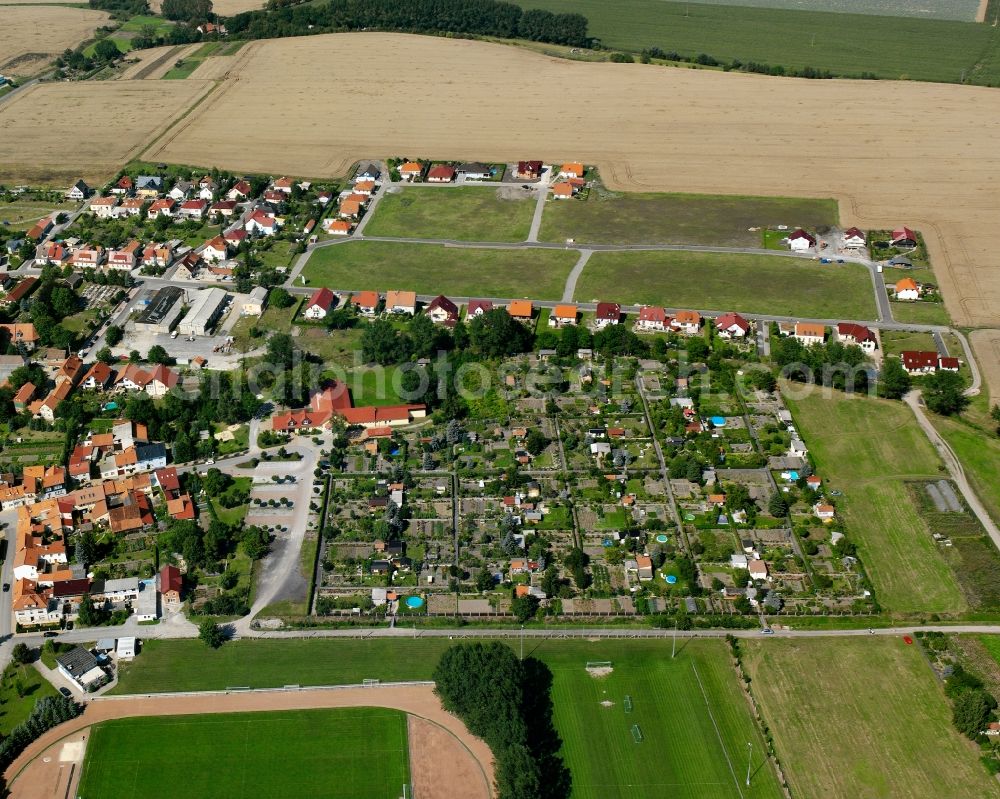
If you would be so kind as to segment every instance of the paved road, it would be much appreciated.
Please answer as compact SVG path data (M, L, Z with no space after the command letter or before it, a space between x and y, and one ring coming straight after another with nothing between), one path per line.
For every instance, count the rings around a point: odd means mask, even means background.
M549 192L549 182L550 170L546 169L536 187L536 204L528 236L527 237L527 242L537 242L543 216L545 206Z
M905 395L904 400L913 411L921 427L942 458L953 480L961 492L968 506L983 526L996 547L1000 550L1000 530L988 513L970 484L960 461L948 443L943 439L925 413L920 390L914 390Z
M567 277L562 297L562 301L568 303L572 301L576 291L576 286L577 282L592 254L593 250L583 248L580 252L580 257Z

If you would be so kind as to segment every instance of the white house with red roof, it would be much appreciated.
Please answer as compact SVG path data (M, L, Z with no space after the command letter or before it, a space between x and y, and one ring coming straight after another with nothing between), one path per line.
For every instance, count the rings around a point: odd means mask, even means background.
M129 271L135 268L141 255L141 243L136 240L131 240L125 246L115 249L109 250L107 256L107 268L113 269Z
M457 305L448 298L443 295L437 295L428 305L425 310L428 316L437 324L443 324L449 326L453 326L457 323L459 315L459 310Z
M867 327L863 325L854 323L842 323L837 324L837 340L844 344L857 346L867 353L873 353L877 347L877 341L874 333Z
M107 196L105 197L98 197L91 201L89 208L90 213L99 218L110 218L116 215L116 208L120 202L118 196Z
M235 213L237 205L236 200L221 200L211 204L208 210L209 216L216 217L231 218Z
M252 235L257 234L268 236L272 236L276 234L281 226L281 221L274 214L258 209L251 214L244 224L245 229Z
M155 219L161 216L174 217L176 205L175 201L169 198L163 198L153 201L147 210L147 219Z
M595 321L594 325L596 329L600 330L610 325L618 325L621 321L621 307L619 303L599 302L596 307L595 314Z
M816 241L815 237L800 228L795 230L789 235L788 240L789 248L794 252L804 252L816 246Z
M715 327L720 338L727 339L743 338L747 336L751 329L751 323L739 314L730 312L718 317L715 321Z
M863 231L856 227L851 227L842 233L842 247L846 249L863 249L866 245L866 237Z
M181 218L199 220L203 219L207 212L208 206L208 202L203 199L187 200L181 203L178 214Z
M649 332L662 332L668 329L669 319L664 309L658 306L644 306L640 308L636 325L637 330Z
M320 320L324 319L333 306L336 299L334 293L329 289L324 287L316 290L307 303L304 313L305 318L313 320Z
M213 238L207 241L201 253L202 257L205 261L214 263L222 261L228 257L229 253L228 245L225 239L220 235Z
M905 226L901 227L892 231L890 241L890 245L898 247L915 247L917 244L917 237L914 231Z
M240 180L227 192L226 197L229 200L233 200L239 202L245 201L250 197L252 189L251 185L245 180Z
M224 239L231 247L238 248L240 244L248 238L247 230L241 229L231 230L223 234Z
M481 299L472 299L468 302L466 312L467 318L474 318L482 315L494 309L493 301Z

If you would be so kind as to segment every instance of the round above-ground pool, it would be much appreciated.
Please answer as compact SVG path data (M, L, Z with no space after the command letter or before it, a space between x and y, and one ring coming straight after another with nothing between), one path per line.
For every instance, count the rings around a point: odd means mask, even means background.
M719 416L713 416L710 420L714 427L725 427L726 423L726 418Z
M414 595L406 597L405 602L406 606L411 609L416 609L421 608L424 604L424 599L420 596Z
M671 574L666 576L665 579L668 584L672 585L677 583L677 578L676 576Z
M661 533L656 536L655 540L659 543L666 543L668 540L668 535Z

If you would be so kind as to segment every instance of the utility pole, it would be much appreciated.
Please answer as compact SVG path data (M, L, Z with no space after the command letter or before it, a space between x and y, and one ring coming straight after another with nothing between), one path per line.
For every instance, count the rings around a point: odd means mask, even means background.
M520 628L520 660L523 661L524 637L524 625L522 624Z
M749 787L751 783L750 779L751 777L752 751L752 743L748 741L748 764L746 782L746 786Z

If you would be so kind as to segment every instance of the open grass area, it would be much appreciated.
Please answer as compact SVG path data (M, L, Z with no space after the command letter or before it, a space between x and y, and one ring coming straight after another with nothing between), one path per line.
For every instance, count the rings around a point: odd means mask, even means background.
M866 269L857 265L822 265L815 261L779 256L660 251L637 252L598 252L591 256L577 284L575 299L585 301L596 299L626 303L652 304L675 308L711 309L823 318L874 319L876 311L870 278Z
M606 47L637 51L655 46L691 58L703 53L725 62L735 59L799 69L810 67L850 77L869 72L881 77L958 83L964 77L974 83L991 84L1000 78L996 63L998 38L991 26L971 22L919 19L897 16L874 16L785 9L753 8L742 4L716 5L658 0L624 0L611 4L595 0L518 0L522 7L583 14L589 21L588 32Z
M41 218L60 211L68 213L75 209L76 203L54 203L29 199L21 199L11 202L0 202L0 232L24 231L29 229Z
M0 733L6 736L15 727L29 717L37 699L58 695L56 690L33 666L12 664L7 667L0 683Z
M360 352L360 339L363 331L361 327L342 330L329 330L320 326L302 326L299 335L295 341L296 346L321 358L326 363L337 367L350 368L356 363L355 354Z
M535 193L514 188L515 199L505 199L512 189L469 186L454 187L405 187L383 196L374 210L373 217L364 230L367 235L428 238L467 241L524 241L527 237L536 205Z
M239 319L233 327L231 331L236 349L242 352L246 352L266 345L266 335L271 332L289 333L294 319L300 305L307 298L301 297L298 301L287 308L267 307L261 316L246 316ZM254 330L262 334L256 337L251 335Z
M967 602L954 571L933 539L927 524L908 497L905 480L942 477L939 459L907 406L900 403L795 386L795 396L785 397L826 488L841 490L844 495L836 498L837 511L846 522L848 533L858 544L861 557L874 584L876 597L886 610L908 613L919 612L957 613L967 609Z
M946 418L934 415L929 415L938 431L945 439L961 462L967 476L979 498L995 521L1000 521L1000 441L995 436L960 419Z
M564 742L562 754L573 775L573 798L643 799L657 797L779 797L775 775L762 756L764 744L752 721L723 640L691 640L680 645L677 659L670 659L670 641L527 640L524 653L546 662L553 674L554 722ZM429 679L441 653L453 643L444 637L393 640L311 639L239 641L210 652L199 641L148 641L135 662L124 667L116 693L220 688L229 685L275 686L289 683L314 684L356 683L365 678L396 679ZM746 766L746 741L754 742L754 776L749 790L739 780ZM612 674L596 680L585 671L587 661L612 661ZM638 723L644 741L637 744L630 731ZM633 712L625 713L624 696L632 697Z
M928 351L937 352L937 347L933 335L929 333L886 330L882 330L880 336L883 353L889 355L898 355L904 351L911 350Z
M414 290L419 294L434 295L440 293L460 297L560 299L567 276L577 260L577 253L558 250L522 249L481 249L365 241L346 243L314 250L302 273L311 285L345 290L386 289Z
M346 709L243 713L121 719L98 724L90 733L79 793L89 799L108 799L128 795L154 799L184 799L207 796L232 798L245 797L325 796L334 799L398 799L409 776L406 713L380 708L350 708Z
M871 799L934 799L941 796L1000 797L1000 787L978 761L977 751L952 728L950 708L942 690L916 645L908 646L899 638L866 638L753 641L743 642L744 661L763 715L769 725L794 796L803 799L856 796Z
M838 210L835 200L824 200L735 196L650 193L612 193L592 189L585 200L548 201L543 216L540 240L561 242L570 238L579 243L628 244L689 244L744 247L761 247L761 232L751 232L748 228L782 224L809 229L838 224Z
M891 308L893 317L896 321L911 324L944 325L951 325L951 319L943 303L927 302L891 302Z

